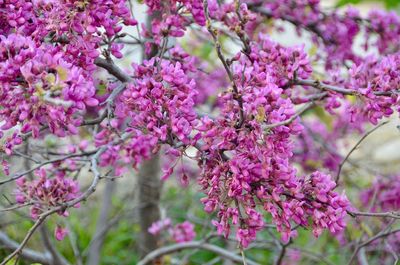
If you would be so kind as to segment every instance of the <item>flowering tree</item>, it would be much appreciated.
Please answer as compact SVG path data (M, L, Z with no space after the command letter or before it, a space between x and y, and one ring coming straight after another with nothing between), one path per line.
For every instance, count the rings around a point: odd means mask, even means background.
M347 263L365 260L365 248L373 244L383 250L378 259L386 264L397 257L400 247L395 220L399 219L399 177L378 177L371 187L351 195L363 202L361 210L346 197L342 168L352 162L349 157L367 136L384 124L381 120L399 111L400 61L399 45L400 19L396 14L375 10L363 17L356 9L324 10L318 0L241 1L191 0L144 0L150 22L141 24L135 18L138 12L129 1L115 0L0 0L0 132L1 140L0 153L4 174L0 185L12 187L7 194L15 197L0 211L17 211L23 215L28 211L33 224L21 242L16 243L3 233L0 240L10 250L1 264L20 258L47 264L68 264L68 260L48 243L49 254L26 248L36 231L42 231L46 242L53 239L45 234L44 224L56 215L54 238L62 241L69 229L58 221L65 218L78 207L85 208L100 182L129 175L132 167L140 170L138 183L146 183L148 189L139 191L147 201L159 199L160 184L174 174L182 187L194 182L204 195L200 200L216 232L196 242L195 226L189 220L179 223L161 217L156 206L140 212L143 243L146 247L139 265L161 260L163 255L189 248L207 250L233 262L258 263L244 254L257 240L257 235L268 231L276 244L277 253L273 258L277 264L284 264L290 244L297 240L299 231L310 230L316 238L326 230L348 248ZM236 240L240 255L207 242L217 235ZM294 27L293 40L298 39L298 46L279 45L279 32L289 30L287 25ZM141 47L145 58L138 64L123 48ZM352 227L362 233L355 241L345 233L346 222L353 222ZM345 138L350 135L359 135L360 140L352 147ZM366 227L367 217L378 221L375 235L370 225ZM157 176L157 165L160 156L164 164L162 176ZM92 182L86 187L78 184L90 173ZM163 246L164 237L171 237L178 244ZM122 60L130 62L131 67L120 67ZM301 44L302 40L313 45L310 49ZM281 235L276 239L272 231ZM348 150L345 156L339 151ZM20 160L25 168L20 170Z

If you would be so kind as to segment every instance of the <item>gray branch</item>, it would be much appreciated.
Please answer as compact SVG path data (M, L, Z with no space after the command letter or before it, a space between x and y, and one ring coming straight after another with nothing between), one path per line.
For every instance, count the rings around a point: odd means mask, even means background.
M161 257L161 256L187 249L201 249L209 251L215 253L223 258L228 259L240 264L244 263L242 257L229 251L217 246L199 241L191 241L193 242L180 243L160 248L150 252L147 256L137 263L137 265L145 265L156 259ZM246 259L247 265L259 265L259 263Z

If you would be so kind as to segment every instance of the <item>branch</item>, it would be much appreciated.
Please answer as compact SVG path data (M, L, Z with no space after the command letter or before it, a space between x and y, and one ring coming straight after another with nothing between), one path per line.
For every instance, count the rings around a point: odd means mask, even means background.
M349 158L350 156L359 146L369 135L384 125L388 123L388 121L385 121L372 129L362 136L361 138L356 144L350 151L343 160L340 164L339 167L335 180L337 186L340 179L340 176L342 168L345 163Z
M352 255L348 263L348 265L351 265L354 259L360 250L361 249L376 240L381 238L386 237L392 234L394 234L400 232L400 228L395 230L384 232L386 231L381 231L381 232L377 234L373 237L358 245L356 249Z
M108 71L109 73L110 74L114 76L119 80L124 83L133 81L132 80L132 78L121 70L121 69L110 60L107 60L99 57L95 60L95 64L100 67Z
M55 248L54 244L50 240L48 231L44 223L40 228L40 230L42 238L44 245L51 255L52 257L52 264L55 265L66 265L70 264L68 262L62 254Z
M58 206L48 211L41 214L33 226L29 230L27 234L23 240L20 244L18 248L7 257L3 261L0 265L6 265L8 261L9 261L15 256L19 254L23 249L33 234L36 230L44 221L47 217L56 212L63 211L66 209L74 206L82 201L86 200L91 194L95 192L97 186L100 180L100 173L98 170L98 160L101 154L102 154L107 150L108 146L106 145L99 148L95 154L91 158L91 170L94 176L92 183L86 191L78 197L73 200L69 201ZM130 136L130 133L126 133L119 139L113 142L114 145L126 139Z
M270 124L266 126L266 129L271 129L280 126L287 125L293 122L297 117L301 116L301 115L312 107L313 107L315 103L314 102L310 102L306 104L301 108L301 109L288 119L277 123Z
M36 230L44 221L49 214L45 215L41 215L34 224L29 230L27 234L23 240L19 245L20 246L16 247L14 251L8 256L4 259L0 265L5 265L15 256L23 253L23 249L24 247L32 236L33 234Z
M43 253L39 252L29 249L25 249L20 252L20 254L22 258L34 263L39 263L45 265L50 265L52 264L52 260L50 254L51 253ZM5 247L6 249L15 250L19 247L19 244L10 238L3 232L0 231L0 241L1 245Z
M333 43L333 40L329 39L326 39L322 32L318 29L317 24L304 24L301 22L290 16L285 15L281 15L278 19L280 19L288 22L292 24L296 27L301 27L305 29L310 32L314 33L316 35L326 44ZM259 6L259 4L248 4L249 9L262 15L268 18L272 18L273 16L271 12L265 8Z
M143 259L136 264L139 265L144 265L148 264L152 261L160 257L171 253L178 252L185 249L201 249L209 251L214 253L226 259L232 260L237 263L243 263L242 257L224 249L220 247L210 244L199 241L191 241L193 242L180 243L168 246L162 247L151 252ZM259 263L246 259L248 265L259 265Z
M339 93L345 95L360 95L360 94L357 90L342 88L337 86L326 84L323 83L318 80L296 80L295 79L294 84L305 86L311 86L316 88L320 90L324 90ZM390 95L399 93L399 91L395 90L391 91L374 91L373 94L377 96L390 96Z
M67 101L57 98L53 98L50 96L50 92L47 92L43 98L44 101L53 105L65 107L63 108L70 108L75 103L72 101Z
M16 180L22 177L23 176L28 174L46 165L61 161L71 158L75 157L88 156L96 152L98 150L94 150L94 151L82 153L72 154L64 156L59 158L48 160L37 165L30 169L20 173L17 173L12 177L8 179L1 181L0 180L0 185Z
M288 245L292 242L290 240L287 244L283 244L281 245L281 249L278 257L275 263L275 265L281 265L283 261L284 256L285 256Z
M361 212L347 211L348 214L353 217L361 216L370 217L384 217L396 219L400 219L400 214L395 212L385 212L381 213L367 212Z
M233 88L234 95L234 99L238 102L239 106L239 110L240 120L236 127L240 128L243 125L245 117L244 116L243 101L236 84L232 73L226 59L225 58L222 52L221 45L221 44L218 39L216 30L212 28L212 24L208 9L208 2L209 1L205 0L203 2L203 8L204 12L207 22L207 28L213 39L214 43L217 53L218 57L222 63L229 78L232 84Z
M75 264L78 265L83 265L81 252L80 251L77 244L77 237L75 233L71 224L66 220L65 223L68 230L68 235L70 242L71 247L73 251L75 258Z
M10 211L22 208L28 206L32 205L33 203L31 202L27 202L29 203L22 204L18 204L11 206L7 208L0 209L0 213L3 212Z
M307 256L308 256L314 260L321 263L325 263L327 265L335 265L325 257L324 254L316 253L307 249L299 247L288 247L291 249L300 251Z

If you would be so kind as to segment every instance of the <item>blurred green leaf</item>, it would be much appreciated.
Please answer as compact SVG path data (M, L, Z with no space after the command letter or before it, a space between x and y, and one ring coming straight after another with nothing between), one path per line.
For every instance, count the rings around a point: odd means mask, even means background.
M400 5L400 1L398 0L338 0L337 2L337 6L340 7L349 4L358 4L368 2L384 3L385 7L389 9L393 9L399 7Z
M400 4L400 2L397 0L385 0L385 4L387 8L395 8L399 6Z
M340 0L337 2L337 6L339 7L343 6L347 4L358 4L364 0Z

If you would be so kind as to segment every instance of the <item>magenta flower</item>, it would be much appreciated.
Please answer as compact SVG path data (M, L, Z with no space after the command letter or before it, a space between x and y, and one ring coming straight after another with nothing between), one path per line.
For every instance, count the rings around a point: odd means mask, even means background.
M68 233L68 232L67 228L62 227L59 225L57 225L55 231L55 237L58 241L62 241Z
M196 232L194 230L194 225L191 223L187 221L184 222L176 225L172 228L170 229L170 233L174 241L178 243L188 242L193 240L196 236Z

